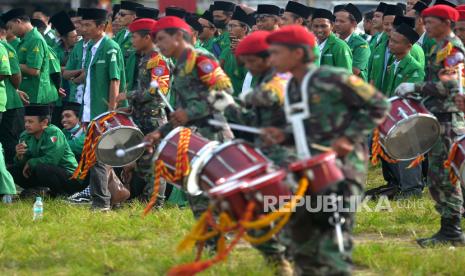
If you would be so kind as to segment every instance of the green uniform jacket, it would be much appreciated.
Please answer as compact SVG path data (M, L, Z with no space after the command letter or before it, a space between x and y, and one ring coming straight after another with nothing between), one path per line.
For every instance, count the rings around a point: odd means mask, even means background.
M220 58L219 57L221 53L221 49L218 43L217 42L215 37L212 37L212 38L204 42L200 42L200 46L204 48L211 53L215 55L216 58Z
M235 56L230 49L226 49L222 51L220 63L222 63L224 71L228 75L231 80L233 87L234 91L233 95L236 96L241 93L242 89L243 82L247 73L247 71L244 67L237 64L237 60Z
M382 37L380 42L372 54L371 65L370 74L368 79L378 90L382 90L383 74L385 66L385 55L388 43L388 39L387 35L383 33L383 37Z
M36 30L38 29L34 28L25 35L18 46L20 51L17 51L19 64L25 64L31 68L37 69L40 71L39 76L33 76L22 74L22 81L20 87L20 89L28 94L31 104L46 104L54 102L58 99L58 95L51 93L50 85L49 66L50 58L46 58L49 54L48 46L41 34Z
M0 194L7 195L12 195L16 194L16 189L13 177L11 175L7 170L4 157L2 144L0 142Z
M424 52L425 56L427 56L429 55L431 50L434 46L436 43L434 39L429 37L426 32L421 36L423 37L422 40L417 42L422 48Z
M50 74L59 73L61 74L61 70L60 61L56 52L53 48L49 46L49 54L50 60L49 64L50 68ZM52 80L50 80L50 93L58 95L58 91ZM56 106L60 106L62 105L62 101L61 97L57 97L57 99L55 103Z
M413 45L410 51L410 55L424 67L425 67L425 54L421 46L417 44L413 44Z
M135 51L132 45L132 35L126 27L117 33L114 39L115 42L117 42L121 49L124 60L125 68L126 84L121 92L126 92L132 90L135 82L135 72L137 65L137 60L136 56Z
M4 44L0 44L0 75L8 77L11 76L10 66L9 62L8 53L7 49L2 45ZM1 80L0 83L0 112L2 112L6 111L6 106L7 98L5 80Z
M327 38L326 43L321 53L320 64L321 66L325 65L337 67L344 68L348 70L348 72L352 72L352 53L349 47L346 42L336 37L334 33L331 33L329 37Z
M378 44L378 37L384 33L381 32L379 32L377 33L372 36L370 41L369 44L370 50L372 54Z
M10 45L14 48L16 52L18 51L19 47L18 47L20 43L21 39L18 37L15 38L15 39L7 43Z
M57 35L55 31L52 29L47 30L49 31L44 32L44 34L43 36L46 42L50 47L55 48L58 43Z
M116 42L106 36L105 35L96 52L91 64L90 63L91 55L90 47L86 59L86 73L90 67L90 87L90 106L91 104L90 113L91 111L90 118L92 119L100 114L108 111L109 86L111 80L120 80L120 89L125 86L125 77L123 56L120 48Z
M83 128L78 124L76 127L70 130L64 129L62 131L65 136L67 142L77 161L80 158L84 145L86 134Z
M9 79L5 79L6 93L7 99L6 106L6 110L12 109L19 108L23 107L23 104L15 88ZM14 48L10 44L5 41L0 40L0 44L4 45L8 52L8 55L11 75L14 75L20 73L20 69L17 54Z
M82 39L76 43L71 52L68 58L66 65L66 70L79 70L83 68L82 64L83 56L83 50L84 40ZM69 80L69 95L68 100L71 102L79 102L76 98L77 89L77 85L73 82Z
M383 87L383 93L388 97L393 97L395 89L402 83L406 82L409 83L415 83L423 81L425 75L424 68L420 63L413 58L411 54L407 54L399 63L396 69L393 63L388 67Z
M27 151L23 159L19 160L15 156L15 166L23 167L27 162L32 169L39 164L55 165L65 169L68 173L72 174L75 170L78 164L70 147L66 140L66 137L60 129L53 125L49 125L42 134L39 139L36 139L34 135L31 135L26 132L23 132L20 137L20 142L25 142L27 146Z
M361 71L359 76L364 80L367 81L368 77L368 65L371 53L368 43L360 36L354 33L353 33L347 43L351 50L353 59L352 66L359 69Z

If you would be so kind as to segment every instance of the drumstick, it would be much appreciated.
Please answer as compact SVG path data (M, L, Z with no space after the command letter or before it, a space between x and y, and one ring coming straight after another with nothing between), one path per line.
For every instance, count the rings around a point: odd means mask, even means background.
M161 98L162 100L170 111L170 112L174 112L175 111L173 107L171 105L168 100L162 92L158 88L158 82L154 81L153 80L150 84L150 87L156 90L158 94Z
M124 157L127 154L133 151L144 147L149 145L151 144L147 142L143 142L126 149L117 149L115 153L116 156L120 158Z
M329 147L322 145L314 143L310 143L312 144L310 146L315 149L320 151L325 152L333 151L334 150L330 147Z
M231 129L241 131L250 133L257 134L261 135L262 133L261 129L255 127L251 127L243 125L230 123L227 123L212 119L209 119L208 122L210 125L215 126L222 127L229 126Z
M462 76L464 65L463 63L459 63L458 66L458 79L459 91L459 95L463 95L464 94L463 85L463 74Z

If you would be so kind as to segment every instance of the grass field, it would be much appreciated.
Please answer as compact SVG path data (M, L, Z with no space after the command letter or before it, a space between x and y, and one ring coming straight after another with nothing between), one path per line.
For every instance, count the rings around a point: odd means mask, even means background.
M141 218L141 213L144 206L139 204L128 205L124 209L104 214L91 212L85 207L70 206L59 200L45 201L44 221L32 222L32 201L17 202L13 205L0 205L0 275L163 275L173 265L191 261L194 257L194 252L181 255L175 253L175 246L189 230L194 221L189 210L175 207L167 207L163 211ZM426 191L422 199L395 202L391 202L392 212L362 212L358 214L356 230L356 249L354 255L357 275L429 275L434 274L463 275L465 268L465 248L455 248L441 247L433 249L420 249L415 243L415 238L430 235L437 230L440 220ZM206 271L203 275L271 275L273 271L255 250L247 246L237 247L227 261ZM378 169L371 169L368 186L378 186L383 183ZM373 208L375 203L369 203Z

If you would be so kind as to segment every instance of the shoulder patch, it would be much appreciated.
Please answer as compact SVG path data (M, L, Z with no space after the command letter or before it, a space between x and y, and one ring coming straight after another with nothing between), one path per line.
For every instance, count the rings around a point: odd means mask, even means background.
M199 69L203 71L203 73L207 73L206 74L210 73L214 70L215 66L212 61L208 59L205 59L198 63L198 65Z
M51 142L54 143L59 139L55 136L51 136L53 137L50 137Z
M8 52L9 58L14 58L15 57L15 53L12 51L10 51Z
M35 53L39 52L39 49L37 45L33 50L33 52L37 52Z
M3 55L2 58L2 62L8 62L9 60L7 56L8 55Z
M350 75L346 80L346 84L360 97L364 100L367 101L374 96L376 92L375 88L371 85L367 83L360 78L354 75Z
M164 68L162 66L158 66L154 68L154 74L157 76L162 76L164 73Z
M117 51L116 49L109 49L111 50L107 51L107 54L110 54L115 53L116 55Z

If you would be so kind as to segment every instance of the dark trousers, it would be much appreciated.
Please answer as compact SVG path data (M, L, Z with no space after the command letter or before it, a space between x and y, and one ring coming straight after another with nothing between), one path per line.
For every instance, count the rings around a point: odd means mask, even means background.
M89 183L91 192L92 204L95 207L110 207L111 194L108 188L108 179L106 166L102 163L97 161L97 162L89 171Z
M10 171L16 184L25 189L40 187L49 187L52 195L70 195L76 192L80 191L86 187L87 183L83 183L70 179L71 174L64 169L58 166L45 164L39 164L32 169L30 178L25 178L23 174L23 168L15 166Z
M17 108L8 110L2 114L2 119L0 119L0 143L3 145L5 161L6 164L13 164L13 159L16 153L15 148L19 141L19 137L24 129L24 108Z
M407 167L410 165L411 161L401 161L397 163L389 163L383 160L382 161L382 165L383 175L385 179L389 185L395 186L402 192L411 192L420 195L425 185L424 184L422 174L422 169L421 165L413 168L408 169Z

